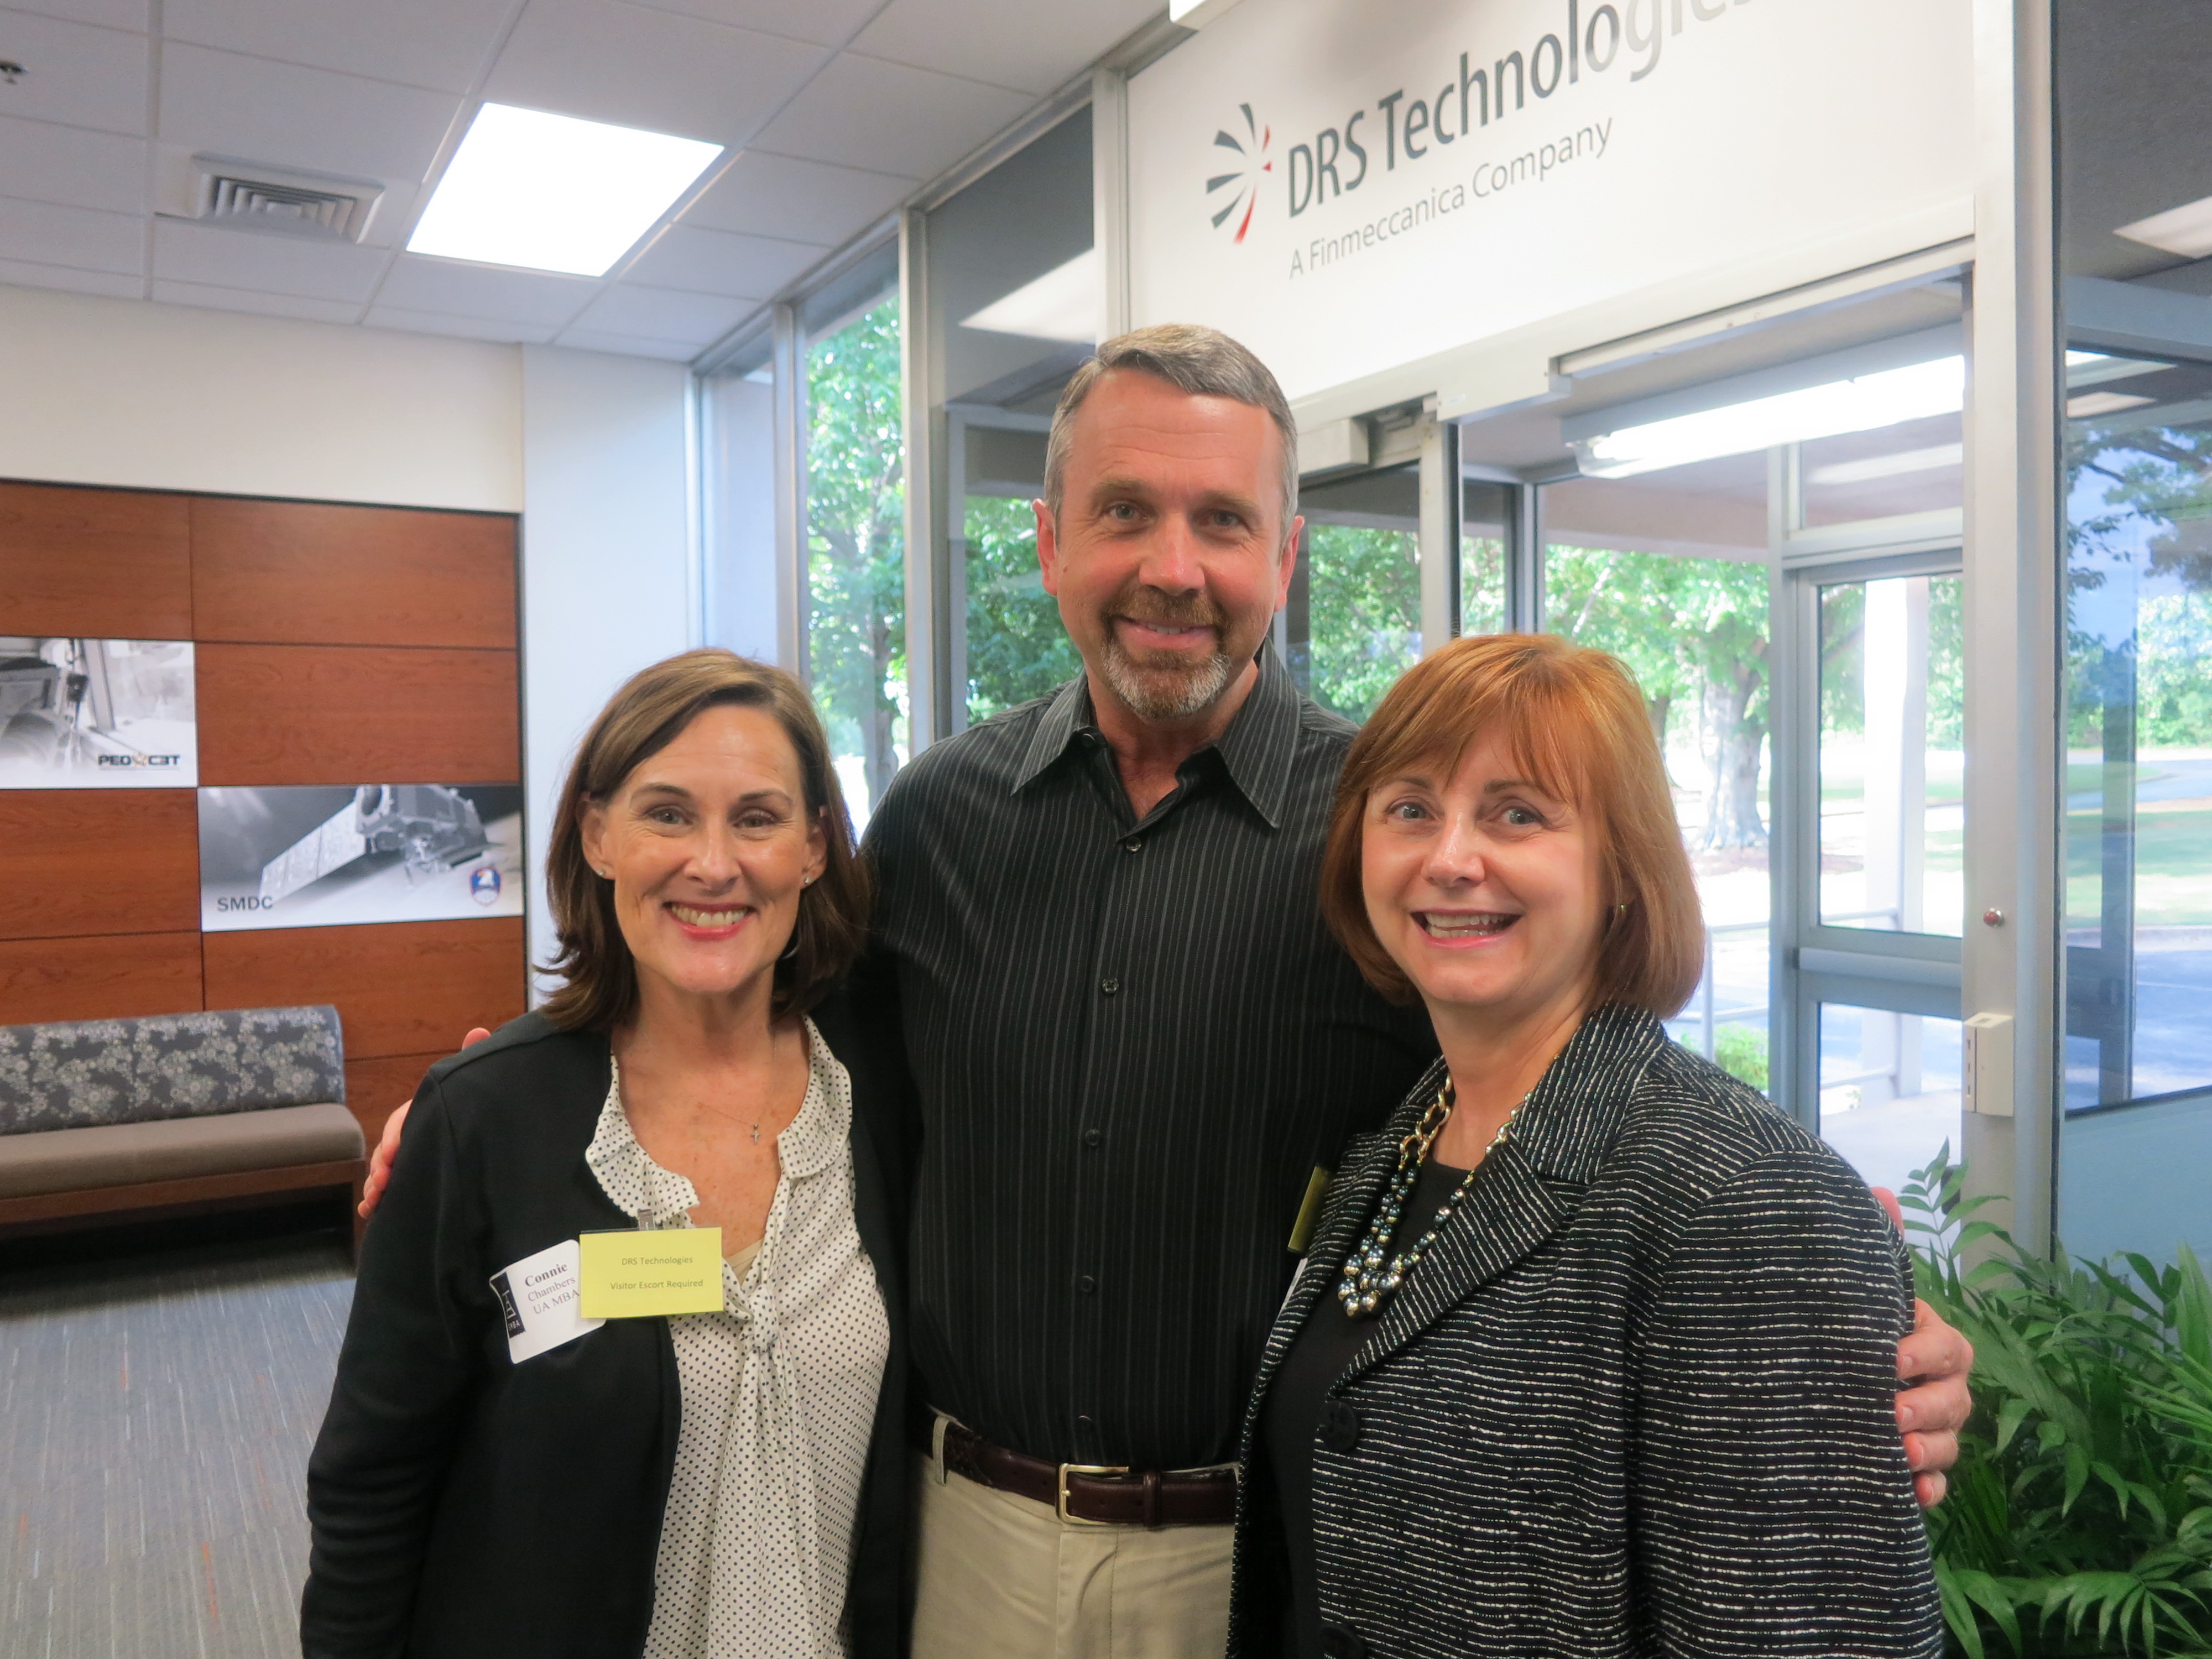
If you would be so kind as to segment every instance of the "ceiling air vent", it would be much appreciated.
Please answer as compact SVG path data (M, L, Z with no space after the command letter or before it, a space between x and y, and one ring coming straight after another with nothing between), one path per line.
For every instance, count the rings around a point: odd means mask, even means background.
M378 181L317 173L211 155L193 157L198 187L195 217L210 224L325 240L361 241L382 195L384 187Z

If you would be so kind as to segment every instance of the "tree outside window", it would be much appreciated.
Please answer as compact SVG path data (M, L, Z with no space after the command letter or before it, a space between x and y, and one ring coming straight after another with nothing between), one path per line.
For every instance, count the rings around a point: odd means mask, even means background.
M970 495L964 503L967 609L968 717L971 725L1050 693L1081 672L1081 659L1064 630L1056 600L1043 589L1036 550L1034 509L1030 500Z
M1686 752L1699 758L1694 787L1704 799L1703 823L1690 837L1694 850L1712 852L1765 848L1768 832L1759 802L1763 757L1768 735L1768 576L1764 563L1553 544L1546 550L1546 623L1550 630L1620 658L1637 678L1656 738L1678 775Z
M810 348L807 362L809 430L807 487L808 674L855 817L865 819L907 756L901 320L895 296Z

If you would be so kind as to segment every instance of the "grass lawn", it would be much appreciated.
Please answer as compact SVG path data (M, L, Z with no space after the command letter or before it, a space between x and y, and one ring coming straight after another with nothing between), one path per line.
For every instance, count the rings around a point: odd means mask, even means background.
M2145 804L2136 819L2136 920L2139 926L2212 924L2212 811L2193 801ZM2099 912L2102 819L2097 813L2076 811L2067 815L2068 914L2075 926L2094 926Z

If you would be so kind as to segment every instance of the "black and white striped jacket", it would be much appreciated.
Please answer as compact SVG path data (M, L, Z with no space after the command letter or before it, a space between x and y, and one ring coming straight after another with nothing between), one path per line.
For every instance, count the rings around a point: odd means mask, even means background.
M1931 1562L1893 1417L1895 1345L1911 1324L1903 1249L1857 1175L1752 1090L1673 1043L1649 1014L1611 1006L1590 1015L1527 1101L1515 1127L1330 1393L1355 1413L1314 1443L1313 1491L1320 1613L1332 1659L1553 1656L1921 1656L1942 1650ZM1255 1431L1271 1382L1295 1333L1334 1284L1395 1166L1398 1145L1443 1082L1440 1061L1379 1133L1348 1146L1312 1247L1269 1338L1244 1424L1231 1659L1273 1659L1289 1642L1287 1570Z

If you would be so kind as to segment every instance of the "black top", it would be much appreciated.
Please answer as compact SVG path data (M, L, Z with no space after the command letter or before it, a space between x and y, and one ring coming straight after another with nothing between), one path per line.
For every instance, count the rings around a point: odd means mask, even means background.
M651 1619L656 1554L679 1431L681 1389L666 1319L618 1319L517 1365L508 1357L505 1321L489 1280L498 1269L583 1231L635 1226L605 1196L585 1158L610 1087L610 1047L605 1035L560 1031L535 1012L432 1068L418 1092L390 1186L367 1232L330 1407L309 1462L307 1501L313 1546L301 1617L304 1659L437 1659L526 1653L536 1659L607 1659L641 1652ZM892 1340L858 1515L847 1609L854 1659L896 1659L903 1653L900 1601L908 1499L902 1437L905 1316L896 1243L904 1229L893 1089L902 1068L876 1060L840 998L813 1011L824 1041L852 1076L855 1223L885 1300Z
M1312 1471L1316 1446L1341 1439L1348 1425L1342 1420L1331 1421L1332 1395L1336 1381L1348 1370L1360 1346L1376 1328L1376 1317L1352 1318L1335 1295L1340 1279L1332 1276L1313 1315L1287 1349L1268 1394L1259 1433L1265 1442L1282 1539L1289 1565L1292 1652L1297 1659L1323 1659L1312 1533ZM1421 1170L1386 1255L1400 1254L1424 1232L1467 1171L1430 1160ZM1358 1235L1363 1239L1377 1206L1371 1205Z
M910 1267L915 1358L931 1401L997 1443L1047 1460L1176 1469L1230 1460L1250 1379L1293 1260L1285 1249L1314 1167L1333 1164L1347 1134L1380 1121L1436 1053L1425 1013L1385 1004L1324 929L1316 895L1328 809L1353 727L1303 698L1272 652L1261 653L1259 681L1221 739L1180 768L1176 788L1139 823L1134 817L1081 681L929 747L894 780L866 833L881 878L875 972L895 980L919 1102L921 1139Z
M1657 1018L1616 1006L1590 1015L1523 1103L1514 1127L1330 1389L1333 1435L1310 1452L1311 1579L1325 1653L1430 1659L1508 1654L1517 1659L1823 1659L1940 1654L1944 1633L1927 1542L1894 1419L1896 1343L1911 1324L1909 1266L1901 1242L1849 1164L1748 1087L1668 1041ZM1243 1444L1252 1467L1259 1420L1300 1328L1331 1315L1324 1302L1441 1078L1441 1061L1376 1136L1348 1146L1303 1273L1270 1332ZM1228 1659L1274 1659L1285 1647L1287 1556L1249 1480L1241 1491Z

